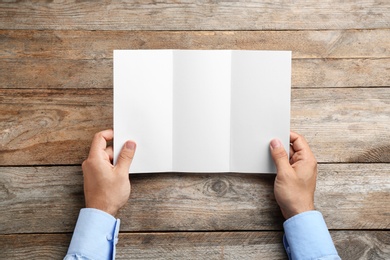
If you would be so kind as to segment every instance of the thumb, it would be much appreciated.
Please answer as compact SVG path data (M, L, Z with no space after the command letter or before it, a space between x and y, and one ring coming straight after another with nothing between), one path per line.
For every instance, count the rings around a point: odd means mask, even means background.
M129 169L133 159L135 152L136 147L136 143L132 141L127 141L122 148L122 149L118 157L117 162L115 168L117 168L119 172L119 173L126 172L127 174L129 173Z
M276 139L273 139L270 144L271 154L271 155L276 166L277 170L278 173L286 170L290 168L291 167L286 150L284 149L283 145L280 140Z

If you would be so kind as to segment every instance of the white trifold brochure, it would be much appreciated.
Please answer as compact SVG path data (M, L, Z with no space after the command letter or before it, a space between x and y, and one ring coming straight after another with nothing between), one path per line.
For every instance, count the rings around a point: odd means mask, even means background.
M288 152L289 148L290 117L291 67L291 51L213 50L114 50L114 164L122 147L127 140L134 140L137 144L136 152L130 169L130 173L165 172L228 172L251 173L275 173L276 169L272 160L269 145L272 138L279 138Z

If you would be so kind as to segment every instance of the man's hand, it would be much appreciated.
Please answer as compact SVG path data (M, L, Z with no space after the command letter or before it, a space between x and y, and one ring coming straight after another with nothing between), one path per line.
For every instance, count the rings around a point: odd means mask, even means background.
M95 134L92 142L88 158L83 162L82 167L84 178L84 190L86 206L88 208L95 208L106 212L114 216L115 216L120 208L126 204L130 195L129 167L130 167L135 152L136 144L130 140L126 142L121 151L115 166L111 163L113 156L113 151L112 146L107 147L107 141L112 140L113 138L113 130L106 130Z
M317 169L317 162L306 141L303 137L291 131L290 136L290 160L281 142L277 139L273 139L270 144L271 154L277 169L277 174L274 185L275 198L281 209L283 216L287 219L297 214L307 211L314 210L314 194L316 185Z

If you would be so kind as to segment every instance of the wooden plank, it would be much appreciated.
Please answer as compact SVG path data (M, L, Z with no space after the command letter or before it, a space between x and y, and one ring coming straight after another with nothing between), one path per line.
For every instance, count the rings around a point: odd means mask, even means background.
M136 234L138 239L128 239L128 236L135 236L135 234L122 234L119 239L123 240L118 248L117 258L121 259L128 259L130 255L135 258L158 259L254 259L285 259L286 257L282 243L282 236L281 232L205 232L194 233L185 232L181 233L146 233Z
M350 0L341 2L336 0L321 2L314 0L306 1L300 0L292 2L286 1L281 2L269 1L207 1L207 3L201 3L189 1L178 1L167 0L163 1L145 1L136 3L123 1L76 2L46 2L32 3L23 1L9 2L1 2L0 7L0 29L24 29L103 30L260 30L347 29L390 28L390 3L377 0L363 1L354 1Z
M390 225L390 220L388 216L390 209L390 181L389 174L390 164L327 164L323 165L319 165L319 169L315 199L316 208L323 213L325 219L330 229L389 229Z
M23 235L0 235L0 242L2 246L2 250L0 252L0 258L3 259L61 259L65 256L71 239L71 234L33 234L29 235L25 234Z
M81 167L55 167L18 167L14 168L0 167L0 197L1 195L0 209L2 213L0 217L2 225L0 226L1 234L10 233L23 233L56 232L72 231L76 222L80 208L84 207L83 186L83 181ZM9 205L9 203L17 203L13 205Z
M27 88L36 89L59 88L103 88L112 89L113 83L113 64L112 59L86 60L64 60L33 58L25 59L9 59L3 60L0 64L0 74L3 80L0 88ZM295 59L292 63L292 88L355 87L385 87L390 86L390 59Z
M206 232L195 233L185 232L179 233L146 233L120 234L117 249L116 259L223 259L229 259L261 257L267 259L285 259L286 257L281 241L281 232L215 232L210 233ZM66 254L70 239L70 235L64 234L36 234L32 235L16 235L0 236L3 249L0 255L2 259L21 259L39 257L39 259L60 259Z
M339 254L342 259L384 259L390 259L390 232L388 230L384 231L330 231L335 244L337 250Z
M380 29L376 30L345 30L305 31L64 31L42 30L0 30L0 59L12 59L33 58L63 60L112 59L112 50L117 49L240 49L263 50L291 50L294 59L313 58L390 58L390 29Z
M116 259L241 259L287 259L282 243L282 232L183 232L178 233L120 233L117 248ZM70 234L32 234L30 235L1 235L0 239L3 249L0 255L1 259L24 259L28 258L51 259L60 259L65 255L71 238ZM389 231L332 231L331 234L338 252L342 259L388 259L390 255L389 245L390 241Z
M303 89L292 91L291 114L291 129L296 131L305 136L310 143L311 147L319 162L349 162L353 163L358 162L390 162L390 135L388 134L390 129L390 88L360 89L333 89Z
M322 88L327 87L331 88L340 87L390 87L390 65L390 59L303 59L298 60L293 60L292 65L292 87L307 88Z
M272 230L282 230L283 218L274 198L273 189L274 175L229 174L225 173L206 174L162 173L154 174L131 175L132 191L130 201L119 213L122 231L175 231ZM2 167L0 177L1 183L0 192L2 199L0 203L1 216L0 234L20 233L71 232L74 228L79 210L83 205L82 173L79 166L58 166L54 167ZM388 173L389 164L320 164L316 196L316 206L323 214L330 229L389 229L390 221L388 217L390 201L390 181Z
M91 138L95 132L112 127L112 90L75 89L57 90L11 90L1 91L0 98L0 165L10 165L81 164L88 154Z
M8 88L12 89L19 88L42 89L57 88L61 88L65 89L70 88L78 89L93 88L107 88L111 93L113 86L113 63L112 59L88 60L61 60L51 59L32 58L28 59L17 59L3 60L0 64L0 74L3 80L0 88Z
M92 136L95 132L112 127L112 89L53 89L49 90L27 89L0 89L0 165L31 165L80 164L87 155ZM308 139L319 162L390 162L390 138L389 134L390 110L390 88L355 88L345 89L329 88L327 89L293 89L292 93L291 116L291 128L302 134Z

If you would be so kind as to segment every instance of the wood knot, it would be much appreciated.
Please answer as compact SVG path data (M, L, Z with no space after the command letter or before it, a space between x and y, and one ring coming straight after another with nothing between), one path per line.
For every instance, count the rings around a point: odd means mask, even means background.
M207 181L204 186L204 191L203 193L209 196L214 196L221 197L225 195L229 190L230 188L230 184L228 180L219 178L214 178Z

